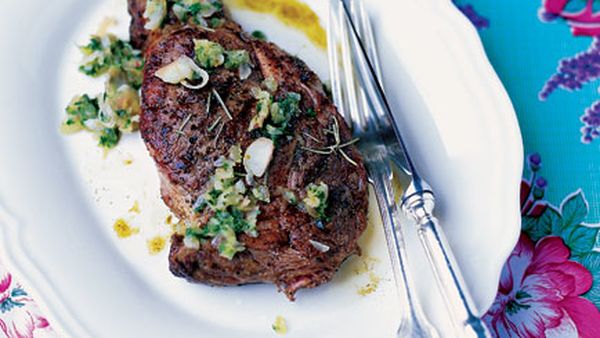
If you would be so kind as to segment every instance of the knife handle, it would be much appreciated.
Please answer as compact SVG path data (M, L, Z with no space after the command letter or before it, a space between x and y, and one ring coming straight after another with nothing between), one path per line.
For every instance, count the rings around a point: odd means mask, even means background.
M457 328L461 337L471 337L486 338L491 336L483 321L475 315L473 302L452 252L437 219L433 214L435 203L435 196L429 191L413 190L409 188L402 203L402 210L416 222L419 237L435 276L436 281L444 299L447 308L455 324L460 323ZM422 182L419 186L424 185Z
M403 234L399 221L400 209L396 203L395 191L392 185L393 174L389 165L380 157L378 165L369 166L369 176L373 185L382 218L383 227L392 266L392 270L401 306L401 316L397 336L399 338L409 337L414 338L440 338L439 334L423 314L409 270L407 252Z

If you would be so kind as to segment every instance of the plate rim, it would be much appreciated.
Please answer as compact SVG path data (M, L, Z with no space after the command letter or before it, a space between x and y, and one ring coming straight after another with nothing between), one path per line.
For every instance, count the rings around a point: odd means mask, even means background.
M49 319L53 329L62 336L86 337L92 336L70 308L67 302L63 301L58 293L41 271L35 260L27 251L27 247L24 243L24 235L27 229L31 227L8 210L9 203L0 199L0 250L2 262L19 281L25 284L45 316ZM520 183L523 164L523 146L518 122L509 96L490 63L476 30L451 2L446 0L437 0L438 16L451 24L447 25L453 32L473 48L466 48L469 54L473 56L473 60L480 60L477 70L481 79L487 83L488 91L502 105L506 120L510 119L513 129L512 146L516 151L515 157L520 156L514 164L519 174L514 180L516 192ZM520 231L520 214L514 214L514 227L512 233L512 246L504 248L498 258L503 258L498 268L494 270L499 281L503 265L517 242ZM519 205L516 193L514 205Z

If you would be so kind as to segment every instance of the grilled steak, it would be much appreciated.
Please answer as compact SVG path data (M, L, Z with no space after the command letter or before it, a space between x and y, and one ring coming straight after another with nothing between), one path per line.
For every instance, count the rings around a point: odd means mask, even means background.
M153 41L147 45L142 96L141 134L160 173L162 198L167 205L185 224L203 228L215 213L211 208L195 209L200 197L208 191L221 156L226 156L233 145L239 145L243 151L257 138L264 136L264 129L249 130L248 126L259 109L253 91L264 86L265 78L278 84L273 94L273 101L281 100L291 93L300 94L299 112L290 120L285 134L277 138L272 159L265 175L256 179L268 188L270 202L257 202L260 209L256 225L257 236L238 232L237 239L245 247L230 259L220 254L213 240L200 240L197 247L185 245L185 232L173 234L169 256L170 272L189 281L221 286L269 282L275 284L292 300L297 289L315 287L329 281L346 258L358 251L357 241L366 227L368 198L366 172L360 155L353 145L339 146L350 141L351 134L323 89L321 81L301 60L289 55L271 43L254 39L242 31L237 24L229 21L215 30L176 25L151 34ZM194 59L194 39L215 41L226 50L244 50L248 52L253 66L249 77L242 81L237 69L222 67L211 69L208 85L200 89L189 89L179 84L169 84L154 75L157 71L184 55ZM324 218L314 219L300 203L289 199L290 194L302 201L307 195L307 186L320 183L328 185L328 195ZM133 18L132 37L137 46L145 46L148 35L143 29L141 14L143 0L130 0L130 8ZM310 150L337 144L329 154L317 153ZM232 119L227 119L225 110L215 96L222 100ZM330 131L339 123L338 140Z
M185 26L176 16L173 10L173 1L169 0L167 3L168 10L165 18L162 23L160 28L155 30L149 30L144 28L146 21L143 16L146 6L148 0L128 0L128 11L131 17L131 21L129 29L130 37L130 42L134 48L144 51L156 40L162 36L181 28ZM235 22L229 19L224 10L219 10L213 14L210 18L220 20L220 28L227 29L234 31L242 31L241 27Z

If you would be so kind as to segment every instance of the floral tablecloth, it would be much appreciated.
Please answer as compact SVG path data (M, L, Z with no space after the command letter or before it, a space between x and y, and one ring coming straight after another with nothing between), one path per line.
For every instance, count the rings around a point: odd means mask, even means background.
M600 337L600 204L600 38L600 0L454 0L455 4L477 27L489 57L513 101L520 122L527 154L524 176L521 186L522 232L518 243L505 265L494 304L484 318L495 337ZM27 292L0 263L0 332L7 337L56 337L54 331Z

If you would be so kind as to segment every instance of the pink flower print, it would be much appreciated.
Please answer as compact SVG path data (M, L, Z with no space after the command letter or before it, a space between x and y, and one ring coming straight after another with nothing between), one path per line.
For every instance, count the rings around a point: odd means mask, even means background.
M8 338L29 338L54 337L54 333L45 317L41 315L39 309L25 291L19 285L13 284L12 274L6 273L0 282L0 332L4 333L4 336Z
M506 263L502 274L497 297L492 307L484 317L493 333L499 337L513 337L532 338L557 336L562 337L578 336L585 338L600 337L600 313L593 303L580 296L589 290L592 284L592 274L580 264L569 260L570 252L560 237L549 236L542 239L535 246L526 234L522 234L516 247Z
M580 36L596 36L600 35L600 13L594 12L594 0L585 0L585 4L581 10L577 11L570 11L566 10L567 5L571 0L542 0L542 7L540 11L540 16L543 21L551 21L557 18L561 18L565 19L571 28L573 35Z

